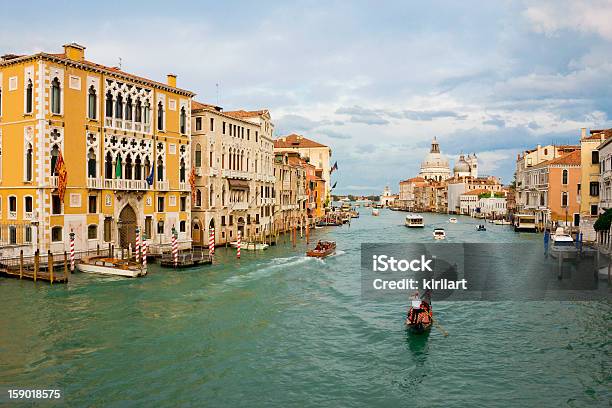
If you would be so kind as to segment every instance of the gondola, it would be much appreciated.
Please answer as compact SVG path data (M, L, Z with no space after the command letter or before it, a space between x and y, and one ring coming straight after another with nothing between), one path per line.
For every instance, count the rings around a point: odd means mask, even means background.
M419 311L416 317L416 319L412 316L414 312L414 308L415 307L411 306L407 314L405 323L406 327L411 333L420 334L427 332L430 330L433 324L433 312L430 304L425 301L421 301Z

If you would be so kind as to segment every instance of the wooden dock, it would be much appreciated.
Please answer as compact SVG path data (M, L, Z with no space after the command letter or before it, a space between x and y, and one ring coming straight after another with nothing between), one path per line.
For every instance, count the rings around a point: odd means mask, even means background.
M160 261L160 266L168 268L184 268L207 264L212 264L212 257L209 256L207 249L205 252L202 248L199 250L179 251L178 255L178 262L175 264L174 258L171 252L163 252Z
M61 256L55 256L49 252L46 256L40 256L38 253L31 257L23 257L23 250L19 258L5 258L0 260L0 274L7 277L37 281L45 281L51 283L67 283L70 276L70 269L67 254L65 253Z

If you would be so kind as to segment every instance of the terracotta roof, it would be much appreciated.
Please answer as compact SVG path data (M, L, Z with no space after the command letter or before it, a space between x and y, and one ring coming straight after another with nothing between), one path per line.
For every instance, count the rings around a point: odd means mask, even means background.
M591 130L590 132L590 136L588 136L582 139L583 140L591 140L598 141L602 140L602 133L603 135L603 139L605 140L611 137L612 137L612 129L606 129L604 130Z
M232 116L238 118L246 118L257 117L265 114L269 112L267 110L247 111L243 110L239 110L237 111L228 111L224 113L227 115Z
M198 102L194 100L192 102L192 110L207 109L212 109L218 111L222 110L221 109L221 107L209 104Z
M486 193L490 194L491 192L491 190L481 189L477 189L461 194L462 195L478 195Z
M300 135L294 134L290 134L292 135L285 136L278 139L274 140L274 148L308 148L327 147L327 146L306 138Z
M564 155L558 158L547 161L542 164L549 165L575 165L580 166L581 162L581 150L576 150L572 152Z
M401 181L400 183L420 182L424 182L426 180L422 177L417 177L419 176L415 177Z
M149 83L162 88L171 89L193 96L196 93L183 89L170 86L167 84L125 72L116 67L111 67L85 60L74 60L67 57L66 53L49 53L41 52L36 54L20 56L3 61L0 61L0 65L3 63L11 63L23 58L27 59L40 57L55 58L64 61L76 64L80 64L93 69L97 69L113 73L128 78Z

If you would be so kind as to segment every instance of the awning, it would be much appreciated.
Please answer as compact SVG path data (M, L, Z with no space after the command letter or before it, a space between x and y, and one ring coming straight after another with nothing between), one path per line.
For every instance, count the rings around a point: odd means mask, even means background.
M249 190L249 184L247 180L233 179L228 179L230 189L237 190Z

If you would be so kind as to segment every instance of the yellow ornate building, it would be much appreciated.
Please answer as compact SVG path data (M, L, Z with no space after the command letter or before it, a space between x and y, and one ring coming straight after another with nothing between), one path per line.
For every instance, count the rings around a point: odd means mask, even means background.
M117 68L100 65L85 59L85 47L73 43L65 45L63 53L55 54L41 52L33 55L6 55L0 58L0 239L2 243L2 255L8 255L11 249L63 251L68 248L69 232L74 231L76 250L111 244L123 247L134 245L136 225L145 232L154 252L170 241L172 228L176 228L183 246L190 244L190 194L189 175L191 167L190 121L192 92L176 88L176 75L168 75L167 83L160 83L125 72ZM58 179L54 166L61 155L67 169L67 184L63 203L57 193Z

